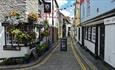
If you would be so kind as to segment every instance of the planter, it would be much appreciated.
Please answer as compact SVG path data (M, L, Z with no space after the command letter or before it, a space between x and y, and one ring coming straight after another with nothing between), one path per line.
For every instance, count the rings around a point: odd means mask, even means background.
M11 23L4 22L3 21L2 26L7 26Z

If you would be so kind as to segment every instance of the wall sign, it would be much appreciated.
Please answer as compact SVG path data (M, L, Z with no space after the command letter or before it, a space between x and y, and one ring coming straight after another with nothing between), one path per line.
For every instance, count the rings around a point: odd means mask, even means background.
M111 24L115 23L115 16L113 17L112 17L104 19L104 24Z

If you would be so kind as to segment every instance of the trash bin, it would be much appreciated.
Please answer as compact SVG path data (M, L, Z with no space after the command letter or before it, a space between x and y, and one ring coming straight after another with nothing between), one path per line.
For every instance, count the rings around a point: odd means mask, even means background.
M67 38L61 38L61 45L60 50L63 51L67 51Z

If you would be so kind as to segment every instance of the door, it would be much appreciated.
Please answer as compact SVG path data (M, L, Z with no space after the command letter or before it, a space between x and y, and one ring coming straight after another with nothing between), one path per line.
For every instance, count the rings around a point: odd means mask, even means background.
M103 59L104 59L104 50L105 38L105 27L106 26L102 25L100 27L100 58Z

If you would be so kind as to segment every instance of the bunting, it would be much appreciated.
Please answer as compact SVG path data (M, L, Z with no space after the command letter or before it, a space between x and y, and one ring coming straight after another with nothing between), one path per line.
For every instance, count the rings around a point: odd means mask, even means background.
M84 2L84 0L80 0L80 4L83 4Z

